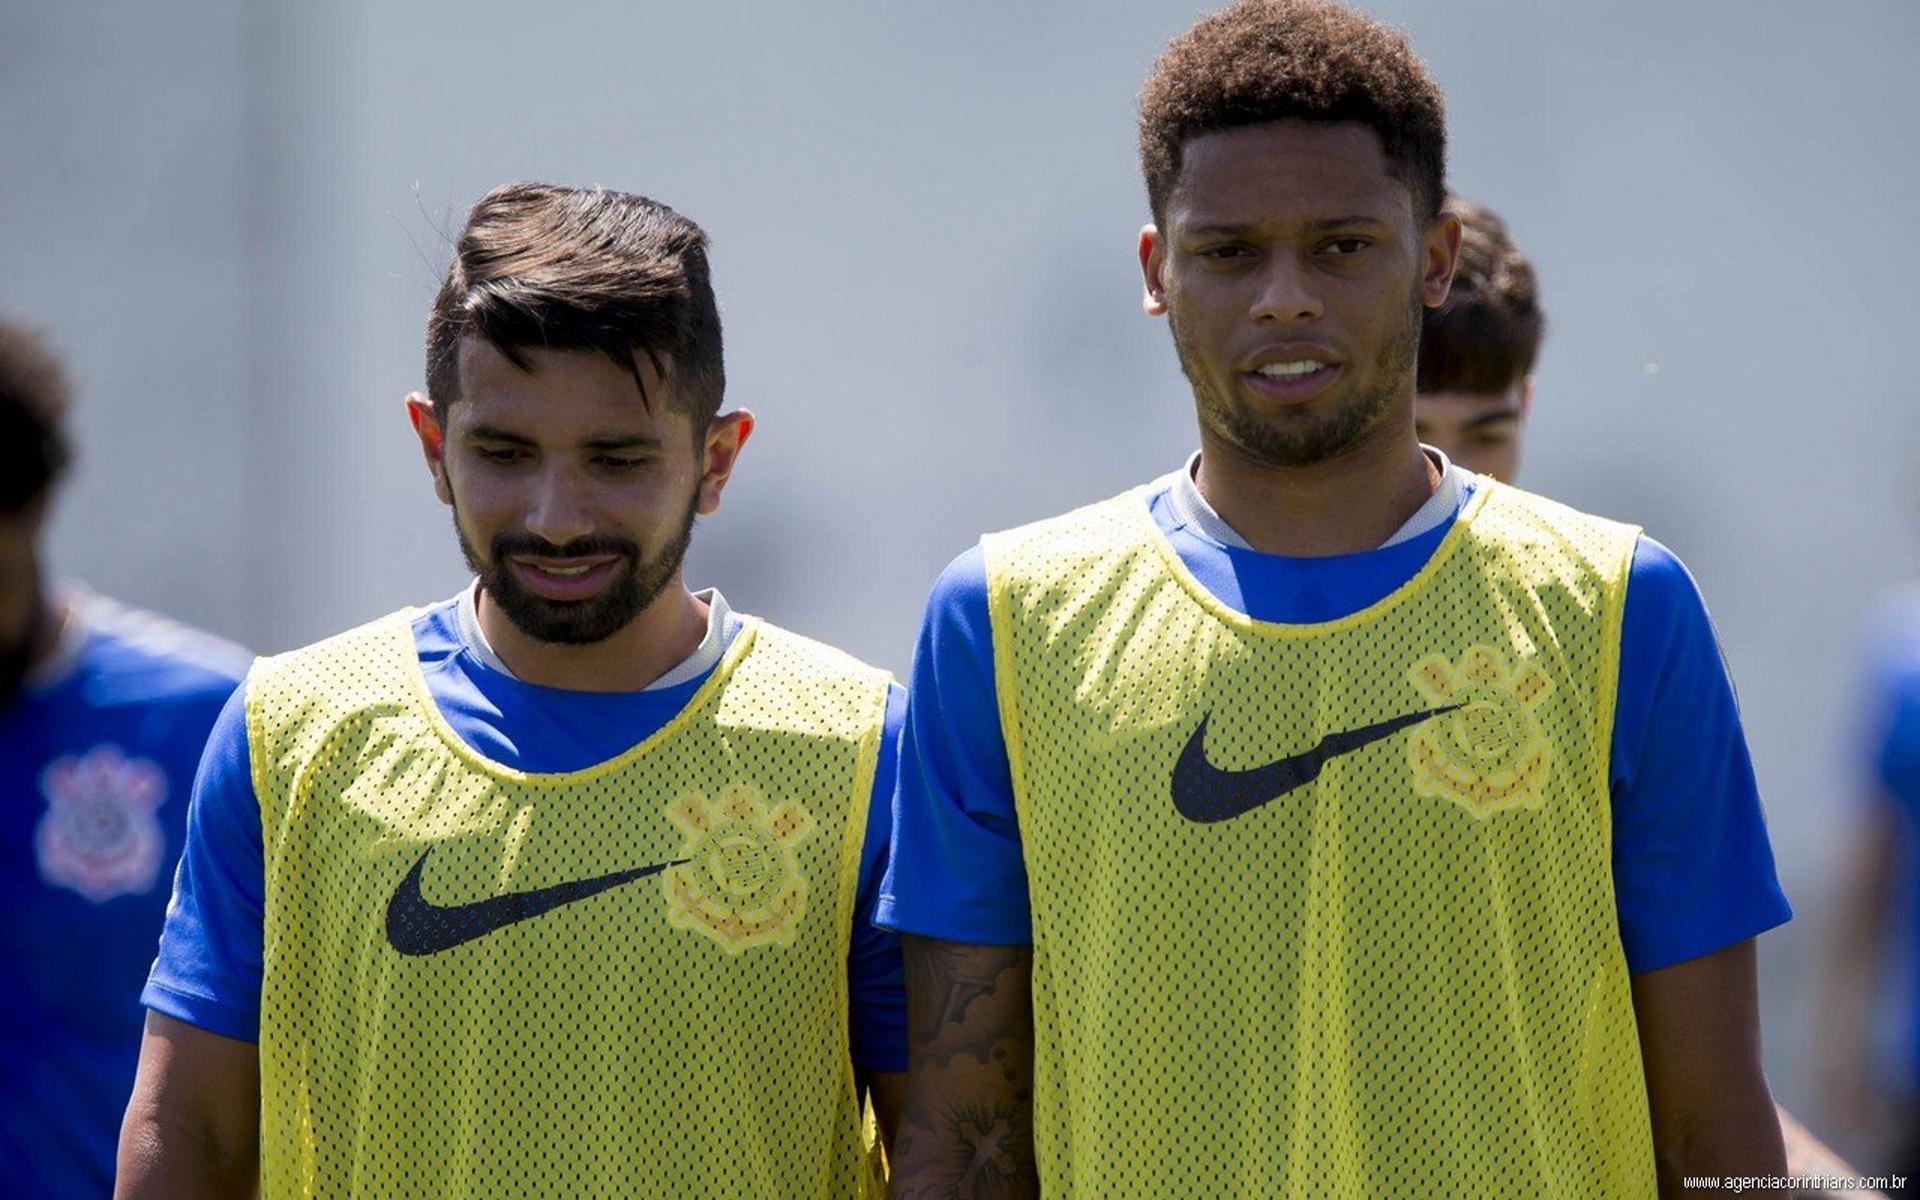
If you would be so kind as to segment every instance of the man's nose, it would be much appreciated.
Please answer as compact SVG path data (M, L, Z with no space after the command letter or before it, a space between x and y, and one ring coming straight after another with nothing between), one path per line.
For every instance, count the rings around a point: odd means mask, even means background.
M526 529L557 548L593 533L593 524L582 484L569 470L555 470L548 473L540 480L526 519Z
M1276 253L1267 263L1261 278L1261 286L1250 315L1255 321L1288 324L1298 321L1319 319L1324 313L1324 304L1313 284L1308 267L1290 255Z

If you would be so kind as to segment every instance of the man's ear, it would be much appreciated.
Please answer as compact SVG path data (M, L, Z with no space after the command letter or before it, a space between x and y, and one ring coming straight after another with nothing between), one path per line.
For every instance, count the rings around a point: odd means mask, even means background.
M1437 308L1445 301L1451 287L1462 230L1459 218L1450 211L1444 210L1428 224L1421 242L1422 268L1420 291L1422 302L1427 308Z
M1141 228L1137 249L1144 280L1143 311L1151 317L1159 317L1167 312L1164 278L1166 249L1162 238L1155 224L1147 224Z
M452 494L447 479L444 457L444 434L431 401L421 392L412 392L407 395L404 402L411 424L421 444L422 451L434 481L435 493L442 503L452 505Z
M703 469L696 501L696 511L702 515L710 515L718 509L723 491L737 463L739 455L755 426L755 417L749 410L739 409L716 417L709 424L704 441Z
M1519 408L1520 417L1524 418L1530 411L1533 402L1534 388L1534 379L1530 374L1523 377L1520 385Z

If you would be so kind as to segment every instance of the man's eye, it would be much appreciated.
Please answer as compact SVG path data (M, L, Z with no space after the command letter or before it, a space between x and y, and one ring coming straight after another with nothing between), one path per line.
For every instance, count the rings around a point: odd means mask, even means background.
M479 447L475 452L484 460L496 463L509 463L519 461L526 453L523 449L515 447Z
M1334 257L1349 257L1362 251L1372 245L1369 239L1358 237L1334 238L1322 247Z
M1205 247L1198 252L1199 257L1214 261L1229 261L1244 258L1251 256L1251 252L1247 247L1236 245Z
M616 471L630 471L645 466L648 460L641 458L636 458L613 456L599 456L595 461L600 465Z

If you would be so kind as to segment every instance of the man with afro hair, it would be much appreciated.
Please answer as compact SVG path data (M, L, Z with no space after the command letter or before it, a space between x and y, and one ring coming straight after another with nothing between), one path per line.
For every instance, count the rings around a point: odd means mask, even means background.
M894 1172L894 1196L1201 1197L1606 1197L1679 1195L1683 1176L1780 1174L1781 1139L1760 1065L1753 937L1787 919L1732 690L1703 602L1681 563L1648 536L1471 473L1416 440L1413 410L1422 313L1445 302L1461 235L1445 200L1445 124L1440 91L1401 34L1349 8L1286 1L1240 3L1205 18L1166 48L1141 95L1141 155L1152 219L1139 238L1146 313L1166 318L1196 406L1200 450L1159 480L1056 518L981 539L935 583L913 669L891 858L877 919L906 933L911 1071Z

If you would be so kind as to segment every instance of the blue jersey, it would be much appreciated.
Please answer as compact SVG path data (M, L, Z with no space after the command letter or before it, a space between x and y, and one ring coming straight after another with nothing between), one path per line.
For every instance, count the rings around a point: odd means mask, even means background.
M1615 898L1624 952L1633 972L1650 971L1711 952L1788 920L1791 914L1777 878L1735 697L1704 603L1683 565L1663 545L1642 537L1629 574L1610 772ZM958 942L1019 945L1031 940L1027 884L997 696L984 562L978 546L953 561L933 589L914 661L895 815L892 869L883 883L878 921L902 931ZM1331 621L1366 608L1401 586L1425 564L1474 490L1473 475L1443 487L1454 503L1429 527L1369 552L1317 559L1267 555L1223 542L1164 479L1144 499L1160 531L1201 583L1226 604L1259 620L1298 623Z
M262 974L264 857L259 805L252 781L243 688L219 716L194 788L188 839L159 951L143 998L150 1008L233 1039L257 1041ZM492 656L455 599L421 611L412 622L415 644L431 696L454 730L472 749L502 765L533 772L571 772L617 757L670 722L706 680L725 645L740 628L739 619L724 615L708 641L706 666L682 679L678 670L647 690L619 693L580 692L533 685L514 678ZM848 962L851 1050L855 1066L867 1072L894 1072L906 1069L905 997L898 935L876 928L870 919L886 862L893 784L906 695L892 687L859 873L855 924Z
M0 712L0 1013L0 1193L64 1198L107 1197L112 1187L119 1128L134 1080L143 1020L140 991L163 920L173 866L180 853L194 768L216 716L245 669L250 656L230 643L83 593L68 598L67 631L52 663L38 671L23 694Z

